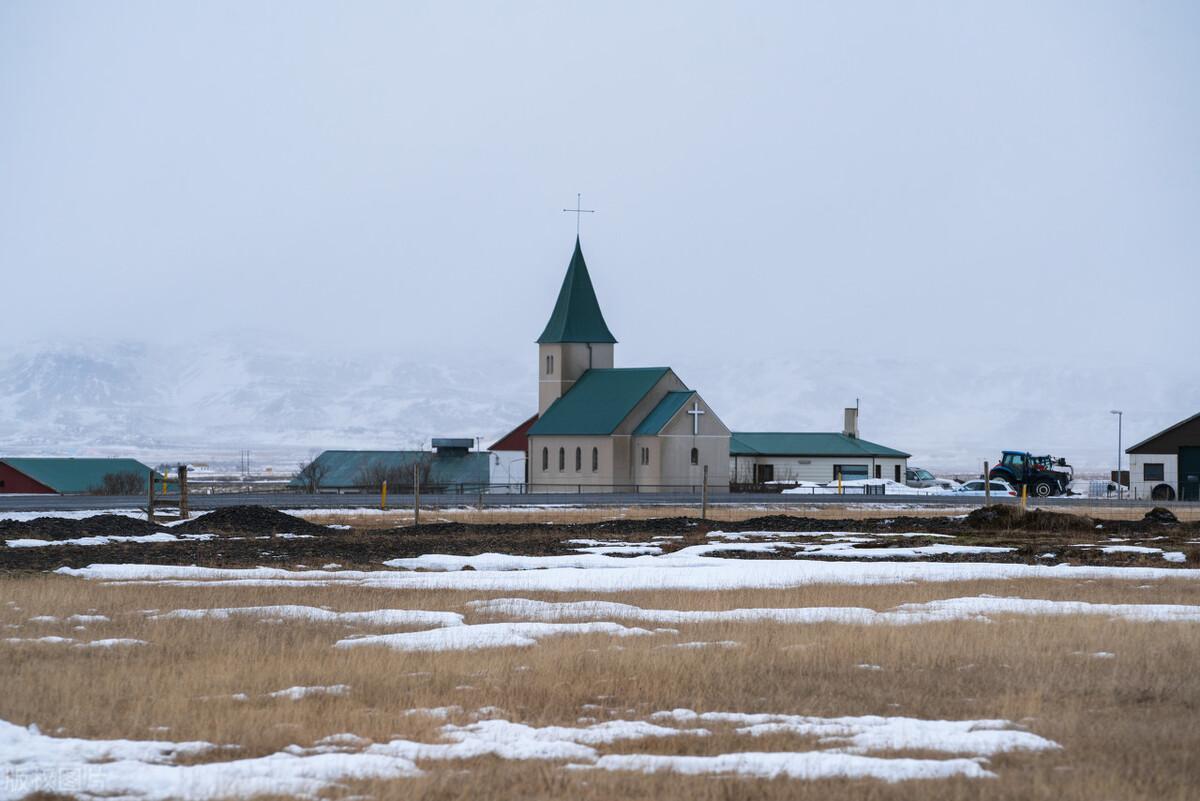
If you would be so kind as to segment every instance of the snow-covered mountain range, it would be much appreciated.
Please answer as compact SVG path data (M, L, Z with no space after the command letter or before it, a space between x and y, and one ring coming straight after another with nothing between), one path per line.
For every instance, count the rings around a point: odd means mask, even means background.
M29 345L0 360L0 455L130 455L153 461L236 461L239 450L252 450L257 460L288 466L323 448L407 448L426 445L433 436L480 437L484 446L535 411L535 359L497 359L492 353L438 353L433 348L417 357L360 352L314 354L260 337L175 345L150 343ZM672 360L683 381L699 389L734 430L839 430L842 407L862 398L862 437L914 453L913 464L967 473L1005 448L1023 448L1066 456L1081 470L1106 470L1115 462L1115 422L1108 409L1124 407L1126 446L1195 411L1186 407L1200 398L1200 375L1126 364L1119 369L1068 362L1045 364L944 359L932 353L861 358L800 352L784 358L722 359L708 355ZM618 357L618 365L656 362L652 353Z

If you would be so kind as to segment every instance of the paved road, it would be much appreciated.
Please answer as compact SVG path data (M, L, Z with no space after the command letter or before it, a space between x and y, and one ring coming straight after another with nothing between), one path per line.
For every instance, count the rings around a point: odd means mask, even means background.
M858 495L825 495L725 493L710 495L710 505L755 505L775 507L782 513L792 506L868 504L881 506L958 507L982 505L984 498L946 496ZM482 496L483 506L491 508L537 505L596 506L700 506L700 493L541 493L528 495L514 494L486 494ZM192 511L206 511L234 505L257 505L287 509L344 508L378 507L379 497L372 494L327 494L315 495L279 492L192 494L188 502ZM144 509L146 502L145 496L124 497L65 495L0 495L0 512L55 512ZM1068 508L1106 506L1147 509L1157 504L1149 501L1107 500L1059 497L1038 500L1036 505ZM481 497L476 494L435 494L421 496L421 508L477 507ZM389 507L397 509L412 508L412 495L389 495ZM175 506L178 497L168 495L158 500L164 506Z

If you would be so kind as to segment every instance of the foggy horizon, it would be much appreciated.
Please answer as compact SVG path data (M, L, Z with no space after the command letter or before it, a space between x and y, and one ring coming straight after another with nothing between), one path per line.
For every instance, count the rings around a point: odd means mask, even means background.
M528 4L502 10L423 4L156 5L13 2L0 7L0 254L8 360L52 350L243 342L248 353L294 353L471 370L490 361L527 365L493 394L509 405L527 376L527 405L535 407L534 340L549 315L575 240L575 193L583 193L582 246L622 366L670 365L736 428L838 427L842 407L864 397L864 436L930 457L956 436L973 458L1009 447L1103 454L1116 449L1109 409L1126 409L1127 431L1150 433L1194 413L1200 375L1188 366L1200 240L1200 89L1200 9L1186 3L861 6L583 5ZM744 366L780 367L787 379L747 381Z

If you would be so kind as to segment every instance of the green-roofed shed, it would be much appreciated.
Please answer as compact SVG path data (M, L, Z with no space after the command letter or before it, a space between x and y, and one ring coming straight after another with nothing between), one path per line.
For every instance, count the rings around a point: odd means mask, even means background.
M384 480L388 481L390 491L397 493L411 492L414 477L419 476L423 491L467 492L477 491L489 483L489 454L458 447L442 445L437 452L409 450L392 451L378 450L326 450L316 458L313 473L319 490L378 490ZM298 476L290 484L296 488L306 487L306 482ZM474 443L470 439L442 441L469 446Z
M13 457L0 459L0 493L112 494L120 488L122 495L134 490L138 493L145 491L146 481L152 471L149 467L134 459L122 458L102 458Z

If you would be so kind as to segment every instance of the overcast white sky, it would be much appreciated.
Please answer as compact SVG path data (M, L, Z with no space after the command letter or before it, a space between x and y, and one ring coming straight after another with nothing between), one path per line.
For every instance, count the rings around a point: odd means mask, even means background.
M559 211L584 192L584 250L623 365L782 356L797 362L814 350L855 361L885 350L913 369L924 359L978 361L1037 349L1041 365L1064 359L1112 369L1136 392L1148 359L1196 376L1200 287L1200 4L1192 2L533 3L59 2L9 0L0 5L0 286L5 338L69 339L201 336L251 329L332 350L382 342L411 355L451 349L512 355L530 347L546 320L573 244L575 218ZM1105 410L1134 398L1081 398Z

